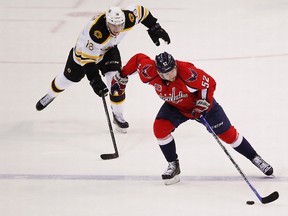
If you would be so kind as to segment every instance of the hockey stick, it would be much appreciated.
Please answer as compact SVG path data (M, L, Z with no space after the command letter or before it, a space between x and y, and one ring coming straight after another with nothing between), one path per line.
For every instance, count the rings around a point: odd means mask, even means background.
M103 160L107 160L114 159L119 157L119 155L114 134L108 110L107 105L105 98L105 95L102 95L102 99L104 107L104 108L106 115L108 124L111 137L115 153L114 151L114 153L102 154L100 156Z
M200 118L200 119L202 122L206 127L210 133L212 133L213 136L217 142L221 147L224 151L230 160L236 168L241 175L245 181L255 194L262 204L266 204L274 201L278 199L279 197L279 193L276 191L265 197L261 197L259 193L257 191L251 184L236 162L234 160L227 150L218 137L210 125L202 115Z

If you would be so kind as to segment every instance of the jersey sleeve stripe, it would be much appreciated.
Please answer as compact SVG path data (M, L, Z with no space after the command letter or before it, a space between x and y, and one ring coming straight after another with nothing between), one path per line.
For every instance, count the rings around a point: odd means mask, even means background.
M144 16L143 20L144 19L148 16L149 12L150 11L146 8L143 10L145 11Z
M140 24L140 22L142 18L142 6L138 5L137 8L138 21Z
M196 92L197 90L198 89L192 88L186 85L187 89L192 93Z
M201 95L202 99L207 99L207 95L208 91L207 89L203 89L202 91L201 89Z
M148 15L149 14L149 10L146 8L142 6L138 5L137 9L138 19L138 23L142 22Z

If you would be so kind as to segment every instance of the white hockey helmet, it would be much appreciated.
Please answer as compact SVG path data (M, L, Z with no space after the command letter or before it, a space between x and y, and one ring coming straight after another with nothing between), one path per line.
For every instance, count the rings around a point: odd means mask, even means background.
M106 19L107 23L109 23L115 25L123 25L124 27L125 21L125 16L124 12L120 9L122 8L116 7L110 7L106 13Z

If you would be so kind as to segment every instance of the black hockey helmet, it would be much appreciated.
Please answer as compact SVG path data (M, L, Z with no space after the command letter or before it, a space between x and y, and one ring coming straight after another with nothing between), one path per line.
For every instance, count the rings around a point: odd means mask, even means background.
M176 65L175 61L173 57L173 56L166 52L162 52L164 53L161 53L155 57L155 62L158 73L166 73L172 70Z

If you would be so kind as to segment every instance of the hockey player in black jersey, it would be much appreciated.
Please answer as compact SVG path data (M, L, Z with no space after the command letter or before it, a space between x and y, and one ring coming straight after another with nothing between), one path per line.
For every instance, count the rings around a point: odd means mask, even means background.
M94 17L88 23L80 34L75 45L70 52L63 72L62 72L54 78L46 95L39 100L36 105L36 109L40 111L47 107L58 95L74 83L78 82L83 79L85 75L88 79L91 86L96 94L101 97L107 95L111 86L111 81L116 72L121 71L121 57L117 46L126 34L129 31L136 25L141 23L148 28L148 33L154 43L158 46L160 45L159 39L163 39L168 44L171 42L168 34L160 25L148 9L139 5L135 5L123 10L118 7L112 7L107 11ZM116 129L122 133L126 133L129 126L128 122L123 117L125 93L118 95L114 95L110 94L111 105L113 114L113 121L116 125ZM106 84L102 81L101 74L106 78Z

